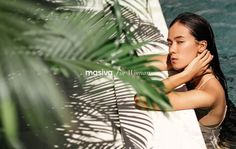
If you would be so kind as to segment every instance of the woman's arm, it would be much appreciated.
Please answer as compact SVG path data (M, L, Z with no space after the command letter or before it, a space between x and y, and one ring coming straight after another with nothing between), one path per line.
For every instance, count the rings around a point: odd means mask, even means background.
M167 97L168 95L170 101L174 108L174 110L187 109L202 107L207 107L212 104L213 99L216 97L212 98L213 96L208 94L207 92L196 90L184 92L171 92L169 92L181 84L185 83L190 80L194 77L204 74L204 73L207 69L209 64L212 59L213 58L211 54L206 50L196 57L183 71L164 80L163 81L164 84L166 88L165 91L171 93L167 94ZM146 104L145 97L137 97L136 95L135 100L136 104L142 107L147 108L148 108ZM158 110L158 108L156 104L154 104L154 109ZM186 100L180 100L182 99L188 99Z
M188 74L184 72L181 72L179 73L169 77L163 81L165 88L165 92L167 93L174 89L180 85L185 83L189 81L191 79L189 75ZM172 67L170 62L169 55L159 55L151 58L152 62L147 64L146 66L153 66L157 68L162 71L171 70L172 70Z
M167 93L171 91L177 87L189 81L194 77L202 74L208 67L209 63L212 59L212 57L209 51L207 50L205 50L194 59L184 70L184 71L181 72L169 77L163 81L165 88L165 92ZM152 66L156 67L162 71L168 70L172 70L172 67L170 62L169 55L159 55L151 58L152 62L149 63L145 66Z
M215 95L205 91L199 90L189 90L191 91L179 92L172 92L167 95L171 104L173 108L173 110L180 110L189 109L202 108L211 107L217 98Z
M168 79L163 80L163 81L165 88L165 92L168 93L173 90L177 87L189 81L193 78L197 76L199 76L203 74L207 69L209 65L209 64L213 57L212 56L208 50L205 50L205 51L198 55L183 71L167 78Z
M159 56L154 56L149 60L151 60L153 61L149 63L145 66L153 66L157 68L162 71L164 71L171 70L172 68L169 58L169 55L157 55Z
M172 92L167 95L171 104L173 109L172 109L173 111L178 110L190 109L199 108L209 107L213 105L213 104L217 98L217 95L205 91L199 90L190 90L192 91L180 92ZM148 107L146 100L147 99L143 96L135 97L136 106L137 105L140 107L156 110L160 110L156 103L153 103L152 107Z

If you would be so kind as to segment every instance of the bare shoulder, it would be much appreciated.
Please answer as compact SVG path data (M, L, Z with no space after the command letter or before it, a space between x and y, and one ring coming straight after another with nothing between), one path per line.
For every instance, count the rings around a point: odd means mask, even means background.
M214 96L218 97L220 95L224 95L224 90L222 86L217 78L213 78L208 81L207 82L202 88L202 90L208 92L208 93L213 95Z
M221 122L224 117L226 105L225 93L223 88L219 81L215 78L210 80L206 83L206 85L201 89L205 92L208 93L208 94L212 100L212 106L208 107L212 110L211 111L210 113L203 117L199 120L203 125L207 125L218 124Z
M225 92L223 88L218 79L214 78L210 80L202 87L202 90L208 93L214 100L214 105L217 105L218 102L220 104L225 103Z

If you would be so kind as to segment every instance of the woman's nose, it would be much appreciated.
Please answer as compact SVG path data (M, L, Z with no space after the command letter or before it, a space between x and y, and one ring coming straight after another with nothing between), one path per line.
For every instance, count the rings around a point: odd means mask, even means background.
M169 53L175 53L176 51L176 45L174 43L170 45L169 48Z

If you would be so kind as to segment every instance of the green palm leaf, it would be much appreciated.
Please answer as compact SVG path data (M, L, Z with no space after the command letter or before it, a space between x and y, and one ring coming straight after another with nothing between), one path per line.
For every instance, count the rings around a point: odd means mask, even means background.
M87 1L65 1L50 3L42 1L36 4L35 1L25 0L7 2L0 0L0 30L1 34L0 49L0 57L1 61L0 74L1 85L0 108L1 112L0 117L1 124L0 131L15 148L20 148L17 131L17 112L24 113L26 121L34 128L51 125L54 122L65 120L68 117L59 109L63 106L65 97L56 83L54 78L53 73L61 73L68 77L75 76L79 79L84 79L86 70L99 71L101 70L110 71L122 80L131 84L138 94L146 96L150 102L155 102L159 105L161 109L170 108L167 98L162 91L162 82L151 80L148 76L128 75L129 70L133 70L143 72L154 72L159 70L149 67L145 67L145 63L150 62L149 57L137 57L135 51L154 42L162 42L155 33L155 28L148 30L148 26L140 23L141 20L131 10L120 5L119 1L109 1L102 11L88 10L82 7L71 7L71 5L81 6L86 6ZM138 23L147 31L146 34L140 34ZM53 106L54 110L50 110ZM8 114L9 118L5 118ZM56 10L52 9L59 8Z
M84 70L97 70L101 69L116 71L118 71L113 68L120 66L124 67L123 71L134 68L139 71L158 71L151 68L146 68L144 64L130 63L129 68L124 62L119 62L121 59L129 57L136 57L136 59L145 59L135 56L135 50L147 44L149 42L137 43L133 43L122 41L117 45L117 39L124 35L119 34L116 29L117 25L116 21L111 21L114 17L110 15L103 16L108 13L102 11L94 14L89 10L83 10L83 11L64 13L64 15L59 15L59 20L57 17L55 22L53 17L51 20L52 23L49 22L46 27L47 29L52 31L53 33L49 35L50 43L44 44L44 42L38 42L45 38L36 38L35 43L41 52L42 51L46 55L45 60L49 57L51 62L55 59L61 58L61 63L57 65L63 64L65 59L70 60L66 62L67 66L71 63L75 69L76 63L79 68L77 70L81 69L81 65ZM149 92L150 96L155 97L152 95L155 91L155 88L153 92L150 86L154 85L158 87L155 83L145 86L147 87L149 86L148 90L138 89L143 87L143 82L140 84L134 82L139 82L140 77L137 76L132 79L128 79L125 81L130 81L130 83L134 83L134 86L137 91L141 91L140 94L147 94L142 91ZM163 104L163 105L159 105L163 108L169 104L165 104L166 100L162 103L157 99L154 101L159 101L158 104ZM127 77L131 78L132 76L125 75L125 77L119 76L121 79ZM130 32L131 32L131 28L124 28ZM42 34L38 37L43 37L48 35ZM60 20L60 26L56 22ZM159 99L164 96L165 95L159 96L158 95ZM70 43L70 46L63 46L65 45L69 45L68 42ZM154 94L161 94L161 92ZM67 67L68 69L73 67ZM72 72L76 70L70 70ZM79 72L75 73L79 75ZM150 79L148 83L151 83ZM83 22L80 20L85 20ZM131 37L134 39L136 37ZM106 65L109 64L109 67ZM99 64L95 63L99 62Z

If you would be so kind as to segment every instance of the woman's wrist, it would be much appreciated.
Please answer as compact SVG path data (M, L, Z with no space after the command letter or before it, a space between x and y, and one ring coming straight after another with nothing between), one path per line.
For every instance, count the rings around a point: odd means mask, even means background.
M188 81L192 80L193 76L191 74L184 70L184 71L181 72L182 77L184 81L184 83L188 82Z
M167 93L173 90L177 87L183 84L184 84L190 80L191 80L191 77L189 77L188 73L187 73L184 71L181 72L176 74L167 78L168 79L163 80L163 82L166 88L165 87L165 92Z

